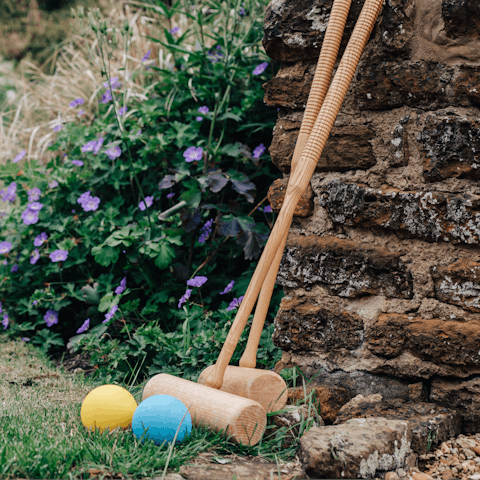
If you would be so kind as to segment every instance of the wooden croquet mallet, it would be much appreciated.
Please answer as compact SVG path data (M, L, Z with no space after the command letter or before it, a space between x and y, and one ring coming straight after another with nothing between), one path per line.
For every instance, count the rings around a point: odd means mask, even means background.
M167 394L179 399L189 407L195 425L205 424L216 431L222 430L235 441L255 445L261 439L266 423L266 412L259 402L220 390L221 386L235 383L238 394L245 390L245 386L225 374L228 366L234 376L240 370L231 370L228 364L259 294L262 290L247 346L239 367L234 368L254 371L256 352L286 240L296 206L309 183L351 81L361 55L367 42L384 0L366 0L345 52L309 135L303 125L307 119L306 113L295 151L296 155L282 208L267 243L216 363L210 370L203 385L165 374L156 375L146 385L143 394L143 399L155 394ZM333 28L333 13L337 5L350 5L350 0L335 0L330 19ZM268 274L269 279L263 286Z

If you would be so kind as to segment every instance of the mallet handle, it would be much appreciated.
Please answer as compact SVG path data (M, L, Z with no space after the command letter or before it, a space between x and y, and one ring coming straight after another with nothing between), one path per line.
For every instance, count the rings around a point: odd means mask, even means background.
M366 0L344 54L328 91L326 97L295 171L291 174L283 205L258 264L217 361L215 369L206 381L206 385L217 389L221 387L226 367L230 361L242 332L255 303L265 278L285 235L290 226L296 206L307 187L313 174L350 84L362 53L370 35L384 0Z

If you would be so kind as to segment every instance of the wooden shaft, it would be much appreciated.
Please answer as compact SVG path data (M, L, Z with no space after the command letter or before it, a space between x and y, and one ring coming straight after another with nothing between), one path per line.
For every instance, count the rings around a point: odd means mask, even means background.
M197 426L205 425L217 432L223 431L226 436L231 436L230 440L247 445L256 445L262 437L266 427L267 418L266 413L262 406L256 401L231 394L227 392L213 389L204 385L167 374L157 374L150 379L144 387L142 401L153 395L170 395L184 403L191 415L193 423Z
M236 395L257 401L264 409L268 413L280 410L285 406L288 399L288 389L286 383L280 375L272 371L250 368L246 368L228 365L225 371L222 385L220 390ZM198 379L198 384L205 384L206 379L215 367L215 364L204 369Z
M299 134L297 140L291 164L291 174L295 171L316 119L323 104L330 82L334 66L338 53L351 4L351 0L335 0L333 5L311 88ZM262 286L246 347L239 362L241 367L255 368L257 351L274 288L283 253L286 243L290 226L285 231L283 239Z
M349 42L326 97L297 167L290 178L282 208L252 278L218 359L215 368L206 380L206 385L217 389L221 387L225 370L230 360L271 265L284 237L285 231L289 229L297 203L308 186L327 139L354 74L360 58L381 8L383 0L366 0Z

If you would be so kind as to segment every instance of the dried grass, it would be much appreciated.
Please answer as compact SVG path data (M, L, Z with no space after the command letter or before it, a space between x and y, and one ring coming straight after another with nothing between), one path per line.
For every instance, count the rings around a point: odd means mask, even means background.
M102 63L93 34L85 38L75 32L65 43L56 50L50 61L55 65L54 73L50 75L31 62L25 61L16 70L12 70L8 65L0 63L0 75L4 82L14 86L16 97L11 103L15 103L14 108L5 108L0 113L0 163L4 164L22 150L27 149L27 160L36 159L45 163L51 158L52 153L47 151L48 146L54 135L53 127L59 123L75 121L77 112L68 107L69 103L76 97L83 97L86 101L82 107L85 111L85 118L90 121L98 111L98 93L103 88ZM163 20L156 13L141 7L141 2L132 2L132 8L126 3L110 0L112 7L107 19L107 26L121 26L126 18L134 32L127 58L128 62L128 77L134 72L145 67L141 59L148 50L153 50L150 59L155 59L160 68L169 61L169 56L156 43L149 41L148 36L157 36ZM120 77L126 89L126 100L135 97L141 100L153 84L146 86L144 77L140 75L134 80L125 77L125 71L119 71L125 64L125 54L122 43L123 38L119 36L119 44L113 55L111 62L111 75ZM181 15L175 25L186 27L187 18ZM165 25L169 28L173 25Z

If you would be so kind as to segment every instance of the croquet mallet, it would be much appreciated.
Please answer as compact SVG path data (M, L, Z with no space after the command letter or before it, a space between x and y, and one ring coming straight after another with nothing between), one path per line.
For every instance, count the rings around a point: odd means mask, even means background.
M144 387L143 399L156 394L172 395L187 405L196 425L205 424L215 431L223 431L234 442L255 445L261 440L266 424L266 411L259 402L237 395L248 390L244 383L249 381L254 371L256 351L288 233L296 206L309 183L342 103L384 0L366 0L342 59L320 109L312 123L306 111L292 161L292 170L283 205L230 330L216 363L210 369L204 385L192 382L167 374L157 374ZM239 339L259 294L262 290L245 352L238 367L228 366ZM333 15L336 5L346 18L351 0L335 0L320 58L325 48L331 21L334 29ZM233 386L235 393L219 390L223 384ZM329 82L331 75L325 65L324 76ZM303 125L306 121L310 121L314 128ZM341 27L340 39L344 27L339 23L335 28ZM338 45L333 58L332 69L338 50ZM246 374L237 377L241 369ZM317 98L323 98L320 91ZM270 391L266 384L263 389ZM341 10L341 5L349 5ZM332 43L332 53L336 45ZM317 66L317 72L323 67Z

